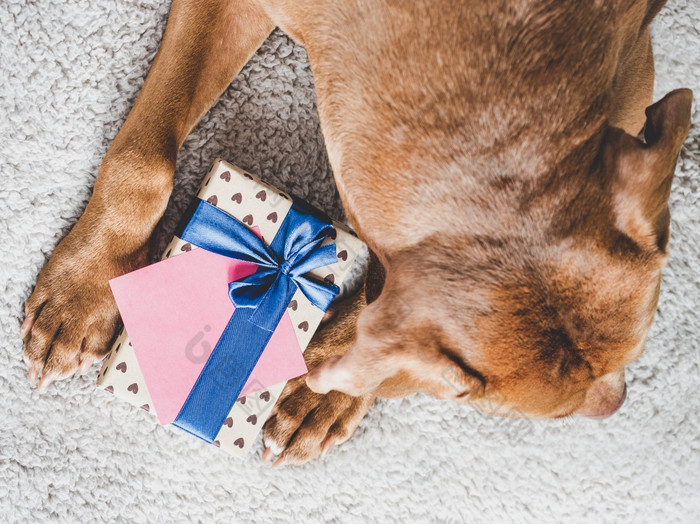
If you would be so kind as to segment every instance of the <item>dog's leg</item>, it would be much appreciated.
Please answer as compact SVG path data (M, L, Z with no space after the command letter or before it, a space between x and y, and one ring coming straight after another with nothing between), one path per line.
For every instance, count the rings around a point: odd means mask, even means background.
M262 459L266 461L279 454L275 464L301 464L329 451L334 445L346 441L355 430L375 399L373 394L354 397L335 391L323 395L312 392L305 383L306 375L288 382L264 427L264 443L266 448ZM334 317L317 332L304 354L308 368L312 369L328 358L345 353L353 344L355 337L355 323L360 312L366 304L365 291L363 290L339 304L334 312Z
M274 25L254 2L245 0L174 0L162 43L138 99L101 165L92 197L83 215L59 245L41 272L34 290L26 304L21 334L25 341L25 357L29 365L29 380L34 384L41 374L40 387L80 369L84 371L105 353L118 321L118 312L108 286L108 280L146 263L149 239L167 204L172 187L177 151L189 133L273 29Z
M264 427L264 441L266 448L262 458L267 461L275 455L279 456L275 464L300 464L326 453L335 445L346 441L356 429L377 395L373 393L357 397L334 391L324 394L316 394L307 387L305 375L288 382ZM357 319L364 307L380 294L384 280L384 269L372 253L363 289L333 307L332 316L317 332L304 354L308 368L312 369L328 358L344 355L352 346L355 340Z

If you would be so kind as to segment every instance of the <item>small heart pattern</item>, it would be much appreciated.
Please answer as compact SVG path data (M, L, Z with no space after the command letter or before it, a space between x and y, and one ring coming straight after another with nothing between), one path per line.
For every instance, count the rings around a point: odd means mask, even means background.
M264 202L265 200L266 202L267 194L265 190L261 190L256 194L256 198Z
M296 300L292 300L289 305L288 307L292 309L294 311L296 311L298 307L298 304Z
M268 220L274 223L276 223L278 219L278 216L276 212L272 212L266 217L267 219Z
M342 250L337 254L337 258L344 261L347 261L348 255L347 251L346 250Z
M234 441L234 445L242 449L244 447L245 443L244 439L243 438L239 438Z
M267 391L263 391L258 397L266 402L268 402L270 399L270 393Z
M250 226L252 226L253 222L253 216L249 214L245 216L242 221L246 224Z
M140 405L140 409L142 409L148 412L150 411L150 407L149 404L145 404L141 406Z
M105 386L104 391L105 391L112 394L114 393L114 389L112 385L110 385L106 387Z
M216 195L213 195L207 199L207 202L215 206L217 205L218 201L218 199Z
M309 325L307 321L302 321L297 327L305 332L307 332L309 328Z
M125 373L127 369L127 366L125 362L120 362L115 368L123 373Z
M256 425L257 421L257 417L255 414L251 414L246 420L248 422L253 425Z
M225 425L230 428L233 426L233 421L232 417L228 417L225 421Z
M231 198L232 201L238 204L240 204L242 201L242 194L240 193L235 193Z
M191 251L192 247L190 243L187 243L182 246L181 246L180 250L184 252L188 252Z
M134 393L132 394L137 394L139 389L138 384L136 383L132 383L132 384L128 386L127 390L130 392Z
M240 404L245 404L246 402L246 398L244 395L242 398L241 396L238 400Z
M230 171L226 171L220 174L220 179L225 180L223 181L229 182L231 178L231 174Z

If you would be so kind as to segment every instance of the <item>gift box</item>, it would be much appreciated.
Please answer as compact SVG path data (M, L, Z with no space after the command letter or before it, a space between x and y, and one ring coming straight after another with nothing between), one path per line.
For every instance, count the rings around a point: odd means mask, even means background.
M125 325L97 377L97 387L151 413L163 424L171 423L235 455L246 456L285 385L286 380L306 372L302 354L364 245L344 225L331 221L316 210L227 162L218 159L203 181L195 202L191 205L160 262L110 282Z

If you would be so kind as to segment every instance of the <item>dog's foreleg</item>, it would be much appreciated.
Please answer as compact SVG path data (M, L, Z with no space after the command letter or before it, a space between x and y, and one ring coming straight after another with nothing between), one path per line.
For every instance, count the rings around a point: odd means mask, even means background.
M83 215L56 249L40 274L36 286L25 307L25 320L20 330L25 342L25 357L29 365L29 380L34 384L40 375L42 387L77 370L87 370L93 362L104 355L118 321L118 314L107 280L145 264L149 239L166 207L171 191L177 152L186 137L273 29L273 23L254 2L242 0L174 0L164 36L138 99L101 165L92 197Z

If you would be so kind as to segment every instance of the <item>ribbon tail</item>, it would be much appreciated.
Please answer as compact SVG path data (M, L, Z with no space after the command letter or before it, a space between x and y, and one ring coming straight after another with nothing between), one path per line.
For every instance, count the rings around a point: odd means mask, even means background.
M341 291L337 285L329 283L321 283L305 277L299 277L296 281L300 289L313 305L325 312L339 293Z
M262 298L257 308L237 308L206 363L173 424L210 443L214 441L225 420L273 334L287 307L297 289L297 284L288 276L280 273Z
M229 297L236 308L256 308L260 301L276 278L277 272L273 270L261 269L256 272L242 279L233 281L228 284Z
M272 332L261 329L248 321L253 309L237 309L234 313L194 385L173 424L178 427L210 443L214 441L246 382L272 336Z

